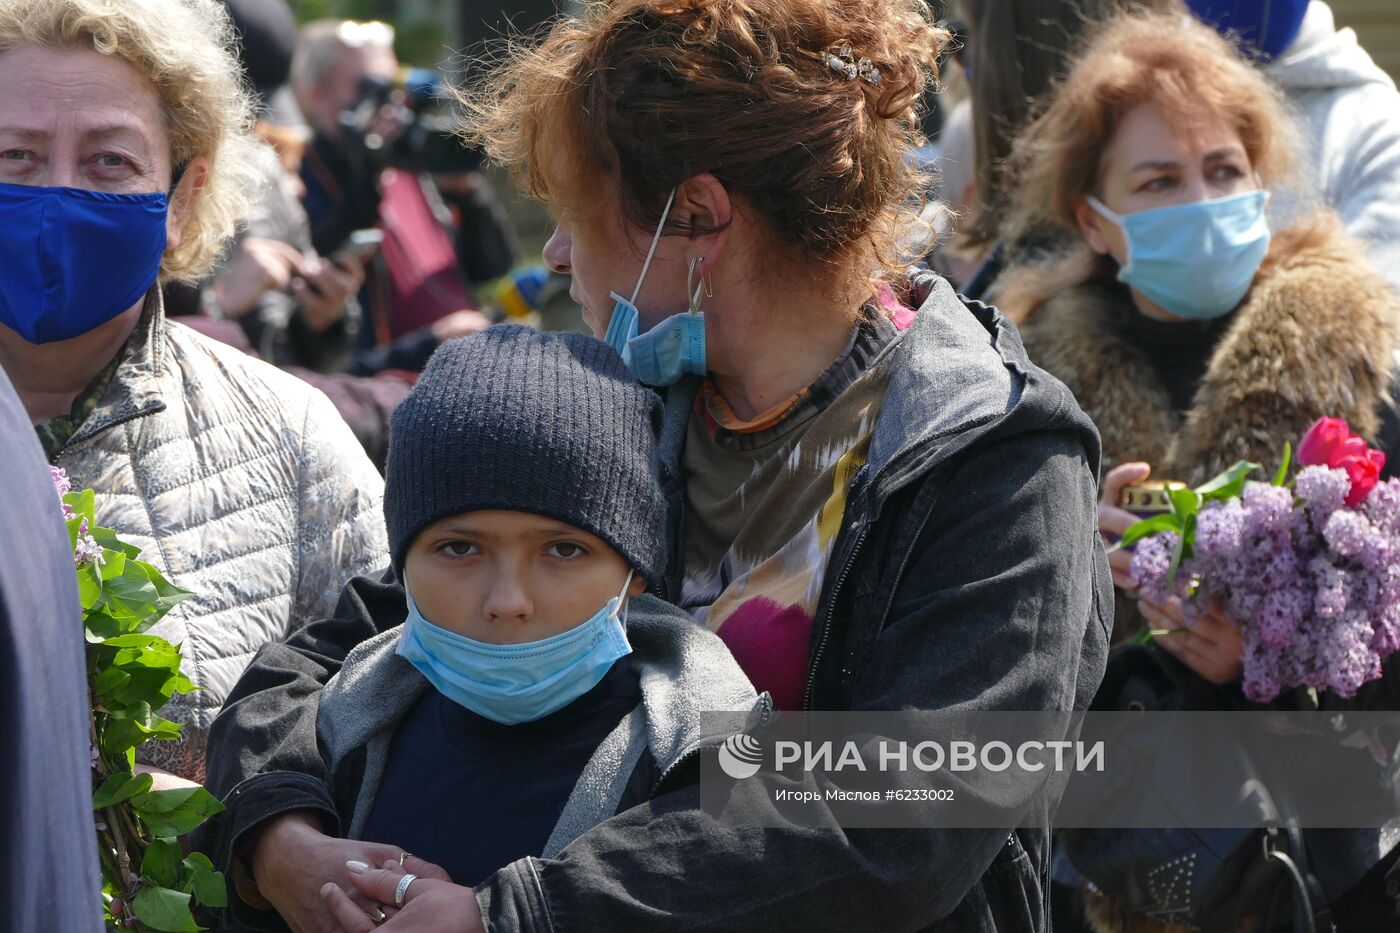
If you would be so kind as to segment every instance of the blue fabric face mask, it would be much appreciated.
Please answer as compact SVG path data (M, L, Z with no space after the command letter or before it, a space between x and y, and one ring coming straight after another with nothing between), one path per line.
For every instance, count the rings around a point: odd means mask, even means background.
M1127 262L1119 269L1118 278L1173 315L1198 320L1212 320L1230 313L1243 301L1269 248L1271 238L1265 210L1270 195L1263 189L1234 196L1119 215L1092 196L1087 199L1092 207L1123 230L1128 248Z
M698 287L690 296L691 311L668 317L644 333L639 333L640 315L635 303L654 255L676 193L673 189L664 209L631 299L611 293L615 306L603 339L620 354L640 383L656 387L671 386L685 374L704 375L706 371L705 334L703 314L698 311Z
M78 189L0 184L0 322L34 345L70 339L98 328L134 305L155 284L166 245L167 194L116 194Z
M396 653L408 660L443 695L469 710L501 724L512 725L537 720L559 710L598 685L616 661L632 652L619 612L632 579L630 572L621 595L612 599L588 621L550 638L519 644L504 645L481 642L444 629L426 620L405 587L409 612Z

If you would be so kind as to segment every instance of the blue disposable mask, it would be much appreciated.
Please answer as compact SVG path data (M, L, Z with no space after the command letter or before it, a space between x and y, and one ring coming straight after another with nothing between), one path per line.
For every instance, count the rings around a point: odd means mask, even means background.
M495 644L478 641L437 626L423 617L405 585L409 614L402 631L397 653L409 661L444 696L469 710L501 724L512 725L537 720L560 710L599 684L616 661L632 652L619 614L632 579L630 572L621 595L612 599L588 621L550 638L519 644Z
M72 339L102 326L137 303L155 283L166 245L167 194L117 194L68 188L0 184L0 322L34 345Z
M1258 190L1234 196L1118 215L1093 196L1087 199L1092 208L1121 227L1127 242L1128 257L1117 277L1166 311L1179 317L1201 320L1217 319L1233 311L1244 299L1269 248L1271 236L1265 212L1269 197L1268 191Z
M704 317L698 310L699 287L690 293L690 311L666 318L645 332L640 332L641 316L635 303L646 277L676 193L673 189L663 211L631 299L612 293L615 304L603 339L618 352L639 381L650 386L661 387L672 385L685 374L704 375L707 370L706 361Z

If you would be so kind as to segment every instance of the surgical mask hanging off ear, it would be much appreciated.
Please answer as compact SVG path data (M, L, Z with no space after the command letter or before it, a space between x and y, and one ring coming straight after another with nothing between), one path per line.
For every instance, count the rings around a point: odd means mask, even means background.
M707 372L703 315L699 310L699 298L703 285L692 287L697 266L702 260L692 259L688 272L687 288L690 308L688 312L668 317L644 333L639 333L640 315L635 303L648 272L677 192L672 189L654 235L631 300L612 292L615 306L603 339L618 352L640 382L656 387L670 386L686 374L703 375Z
M1173 315L1198 320L1212 320L1230 313L1243 301L1269 248L1271 236L1265 212L1270 194L1263 189L1234 196L1119 215L1091 195L1087 200L1094 209L1122 229L1127 243L1127 261L1120 267L1118 278Z

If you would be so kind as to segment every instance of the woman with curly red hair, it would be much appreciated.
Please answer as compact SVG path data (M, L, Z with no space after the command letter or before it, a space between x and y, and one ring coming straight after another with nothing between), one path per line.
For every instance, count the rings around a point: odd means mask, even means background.
M1098 684L1104 649L1109 577L1094 531L1097 435L1061 385L1028 363L1013 328L991 308L965 305L941 279L904 277L897 249L923 182L910 160L917 110L943 39L921 0L617 0L558 23L538 45L519 51L469 104L471 134L551 209L559 225L544 254L555 271L568 274L589 326L621 353L638 379L665 392L660 456L669 499L669 566L652 589L718 633L757 689L790 710L1082 710ZM727 824L700 811L695 787L665 791L583 834L555 858L523 858L471 889L428 878L410 883L407 905L389 927L413 930L412 917L461 919L432 929L546 930L574 924L629 931L685 928L1043 930L1046 829L936 830L764 830ZM221 795L256 774L227 804L220 852L243 851L266 899L294 914L307 888L283 881L314 873L350 886L343 867L364 845L328 837L322 766L295 709L376 626L353 612L261 656L222 727L210 769ZM355 874L356 890L392 905L398 868ZM326 888L339 922L358 930L371 909ZM361 607L384 584L353 583Z

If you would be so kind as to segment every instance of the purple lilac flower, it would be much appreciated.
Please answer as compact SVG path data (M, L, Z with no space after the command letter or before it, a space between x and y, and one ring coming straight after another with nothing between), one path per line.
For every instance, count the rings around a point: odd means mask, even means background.
M1342 698L1353 697L1362 684L1381 676L1380 657L1371 649L1372 627L1365 611L1353 610L1345 613L1339 621L1331 627L1330 636L1322 646L1322 656L1328 671L1328 686Z
M1281 691L1283 682L1279 664L1280 655L1266 648L1256 641L1251 641L1246 633L1243 661L1244 670L1242 688L1247 698L1255 702L1269 702L1276 698Z
M1393 604L1383 607L1378 616L1374 617L1371 647L1380 657L1386 657L1400 649L1400 605Z
M1195 586L1194 596L1182 604L1193 617L1217 599L1244 626L1243 687L1249 699L1269 702L1285 690L1303 685L1351 697L1366 681L1379 677L1383 659L1400 650L1400 480L1381 483L1361 507L1344 506L1351 481L1344 471L1310 466L1299 473L1295 491L1251 482L1239 500L1207 504L1197 516L1195 547L1178 571L1176 592ZM1173 594L1165 582L1178 537L1170 533L1147 537L1137 545L1131 570L1144 595L1159 600Z
M1229 556L1240 548L1246 521L1245 511L1238 499L1232 499L1223 503L1215 502L1209 503L1198 513L1194 543L1194 552L1204 558L1219 558Z
M1338 555L1344 558L1355 558L1367 547L1369 539L1374 536L1375 531L1368 519L1360 512L1347 509L1340 509L1332 513L1326 520L1323 530L1323 536L1329 546Z
M1309 466L1300 471L1295 482L1296 494L1302 499L1314 516L1320 521L1324 521L1328 515L1343 507L1346 496L1350 489L1350 478L1344 470L1327 468L1323 466Z
M1311 561L1308 568L1316 582L1316 593L1314 603L1314 611L1320 619L1337 619L1347 610L1347 573L1335 565L1325 557L1317 557Z
M71 491L71 481L67 478L65 469L50 465L51 479L55 486L56 492L60 500L63 513L65 519L71 518L73 514L73 508L61 499Z
M1173 595L1167 581L1172 557L1180 539L1175 533L1166 532L1148 536L1136 544L1130 570L1142 593L1155 601L1162 601Z
M88 532L88 522L84 518L80 523L74 553L75 564L80 565L94 563L101 565L105 563L104 549Z
M1261 610L1254 619L1260 645L1271 651L1282 651L1290 646L1300 625L1310 609L1312 601L1308 592L1298 585L1269 591L1262 598Z
M1400 538L1400 480L1390 479L1377 485L1362 507L1362 511L1376 528L1392 539Z
M1293 510L1293 494L1286 488L1250 481L1245 487L1242 498L1245 515L1245 534L1252 536L1288 528Z
M1260 592L1266 592L1293 585L1297 581L1300 571L1298 553L1295 549L1292 537L1284 530L1276 530L1259 540L1251 554L1254 563L1250 570L1251 576Z

